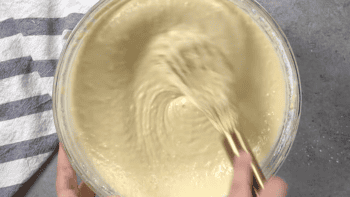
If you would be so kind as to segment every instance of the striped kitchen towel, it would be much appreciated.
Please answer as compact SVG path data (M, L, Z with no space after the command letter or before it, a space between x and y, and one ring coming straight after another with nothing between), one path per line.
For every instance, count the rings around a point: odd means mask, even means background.
M58 139L54 125L52 109L52 95L53 77L61 50L63 46L63 33L68 30L72 30L83 16L98 0L0 0L0 197L13 196L19 189L40 167L50 156L58 145Z

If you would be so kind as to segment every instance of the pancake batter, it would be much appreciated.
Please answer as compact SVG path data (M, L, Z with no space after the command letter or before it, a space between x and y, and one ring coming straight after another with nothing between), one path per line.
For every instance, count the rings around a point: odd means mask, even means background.
M134 0L121 5L114 2L95 16L96 21L90 25L87 33L82 36L83 43L74 61L74 69L72 75L71 108L79 141L85 149L96 168L112 187L126 197L143 197L222 196L228 193L233 175L232 164L222 143L223 136L213 125L203 113L211 101L222 110L217 116L236 127L247 139L258 161L262 161L275 142L282 122L285 103L285 84L279 60L272 45L265 35L249 16L231 3L218 0L151 0Z

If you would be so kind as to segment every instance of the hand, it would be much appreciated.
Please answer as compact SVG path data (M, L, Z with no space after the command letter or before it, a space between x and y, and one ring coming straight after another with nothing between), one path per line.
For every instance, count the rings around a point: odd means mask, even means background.
M58 197L94 197L95 193L82 181L80 185L78 186L77 182L77 178L76 174L71 165L65 152L63 148L63 145L60 141L59 145L58 158L57 170L56 189Z
M252 197L252 172L251 165L252 157L247 153L241 150L240 157L234 157L234 176L230 192L229 197ZM287 189L288 187L286 183L282 179L278 177L271 177L264 185L264 189L261 191L259 191L258 197L285 197L287 193Z

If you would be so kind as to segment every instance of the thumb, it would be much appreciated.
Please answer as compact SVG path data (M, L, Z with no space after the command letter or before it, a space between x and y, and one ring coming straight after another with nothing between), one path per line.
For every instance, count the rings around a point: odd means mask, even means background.
M81 197L95 197L95 193L82 181L79 186L78 189L79 187L79 192L78 196Z
M260 192L259 197L284 197L287 195L287 191L288 185L279 177L271 177L264 185L264 189Z
M234 160L234 175L231 188L229 197L246 197L251 196L251 184L252 180L251 163L252 159L250 155L244 151L240 151L240 157L235 157Z

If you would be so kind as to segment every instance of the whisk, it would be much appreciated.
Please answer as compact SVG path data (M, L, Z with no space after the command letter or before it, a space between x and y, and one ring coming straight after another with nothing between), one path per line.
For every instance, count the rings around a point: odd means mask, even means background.
M235 109L227 99L230 94L230 88L233 81L233 66L224 53L208 38L199 34L188 31L175 31L167 34L153 44L153 50L158 56L164 58L164 62L159 64L160 68L165 68L169 74L168 79L198 108L206 115L216 129L222 133L225 137L234 154L238 157L240 156L239 151L242 149L252 156L252 161L251 165L253 172L253 195L256 196L258 190L264 187L265 178L254 155L249 147L247 142L243 135L236 129L237 114Z
M227 141L235 156L238 157L240 156L239 151L243 150L251 155L252 159L251 168L252 166L253 176L252 193L254 197L257 196L259 190L264 188L264 184L266 181L266 179L260 168L258 163L245 138L235 127L235 119L236 119L235 115L232 111L232 107L227 106L225 107L219 105L221 104L212 102L216 100L212 98L211 101L212 105L207 105L204 109L203 105L196 104L200 106L199 107L204 113L212 123L214 127L224 135ZM230 105L227 102L226 105Z

